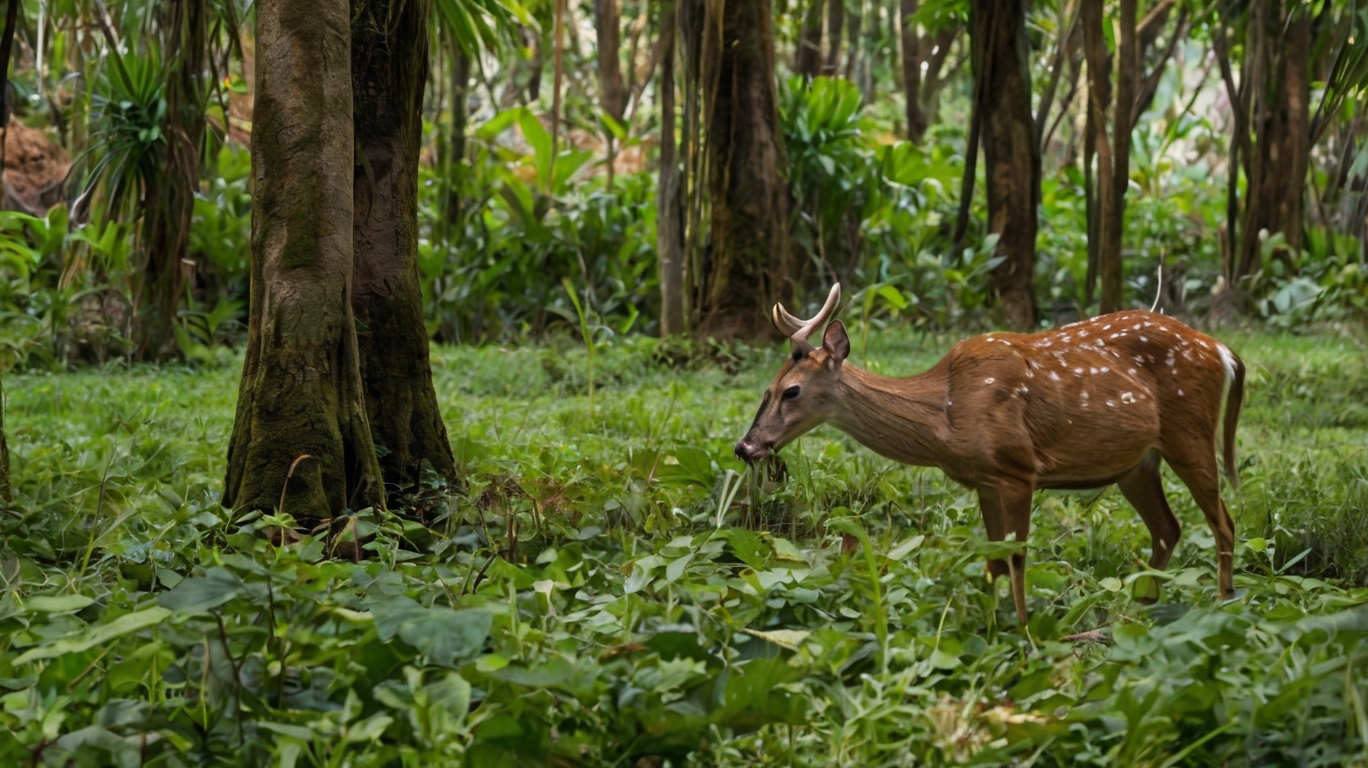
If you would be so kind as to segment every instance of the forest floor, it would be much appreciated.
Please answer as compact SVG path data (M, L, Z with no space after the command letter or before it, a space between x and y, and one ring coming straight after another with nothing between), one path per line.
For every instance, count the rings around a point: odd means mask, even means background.
M1250 366L1238 446L1241 486L1222 490L1236 522L1236 600L1216 601L1214 541L1186 490L1166 468L1165 488L1185 531L1155 608L1129 599L1148 553L1148 533L1118 492L1038 494L1029 551L1030 632L1017 627L1006 584L982 578L986 544L973 495L932 470L905 468L874 455L827 426L786 449L787 482L759 484L732 455L785 348L743 351L726 362L673 366L657 341L627 338L599 345L592 360L571 340L524 348L436 349L436 387L465 482L458 492L425 489L399 520L366 511L347 522L369 542L360 561L324 557L336 536L277 550L256 531L273 520L231 521L218 504L241 358L199 368L118 368L11 376L5 383L17 512L0 514L0 720L0 756L60 762L63 755L163 755L163 765L196 764L208 754L304 764L380 765L421 758L429 765L578 764L821 765L1028 761L1135 765L1300 763L1368 765L1368 372L1362 339L1258 333L1219 334ZM854 332L852 362L888 375L908 375L931 365L952 339Z

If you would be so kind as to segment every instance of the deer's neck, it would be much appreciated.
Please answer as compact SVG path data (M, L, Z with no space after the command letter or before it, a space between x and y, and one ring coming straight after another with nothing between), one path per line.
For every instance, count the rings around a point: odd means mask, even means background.
M905 463L920 466L939 466L949 428L946 412L947 380L940 366L920 375L904 378L885 377L847 365L841 376L841 408L832 420L833 425L850 435L863 445L886 457Z

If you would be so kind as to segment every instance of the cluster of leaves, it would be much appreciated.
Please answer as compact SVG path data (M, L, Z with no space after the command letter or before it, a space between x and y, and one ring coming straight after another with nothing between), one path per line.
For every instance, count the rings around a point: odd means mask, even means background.
M1368 447L1355 345L1330 339L1286 339L1263 334L1233 341L1251 366L1239 494L1229 496L1240 533L1236 602L1215 604L1213 540L1184 489L1170 477L1166 488L1187 531L1166 574L1143 574L1144 527L1118 496L1041 495L1028 566L1033 619L1027 632L1016 626L1006 594L982 579L984 556L1001 553L982 537L973 496L933 472L899 468L825 429L787 449L787 483L745 475L729 453L779 352L738 349L737 372L671 368L659 343L636 336L595 344L596 366L569 340L541 348L438 348L434 366L466 487L424 490L393 514L364 509L287 548L267 541L289 512L233 521L217 504L236 367L24 375L8 383L18 499L0 518L0 721L0 761L11 764L543 765L548 764L763 765L1056 762L1111 764L1353 764L1368 760L1364 692L1368 642L1368 550L1361 538L1365 477L1346 470ZM924 368L950 340L880 334L869 345L870 366L892 375ZM1128 585L1144 575L1165 580L1165 604L1149 611L1130 601ZM1292 538L1312 520L1338 550ZM1093 630L1105 643L1073 644L1065 637ZM1271 508L1280 529L1260 529Z

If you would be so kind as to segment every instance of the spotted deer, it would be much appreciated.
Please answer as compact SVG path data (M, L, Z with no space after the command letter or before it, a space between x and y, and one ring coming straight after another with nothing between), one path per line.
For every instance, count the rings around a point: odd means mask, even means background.
M1217 454L1218 431L1222 437L1224 472L1236 484L1235 434L1243 397L1244 363L1223 344L1171 318L1145 310L1121 311L1034 334L990 333L958 342L930 371L904 378L889 378L857 368L847 361L851 342L839 319L827 325L819 349L807 340L836 310L841 290L837 283L815 318L800 321L776 303L772 321L791 338L791 354L767 389L748 433L735 445L735 455L752 464L827 421L875 452L905 464L940 468L951 479L976 491L989 540L1028 540L1033 493L1039 489L1096 489L1115 483L1141 516L1152 537L1151 568L1165 569L1182 532L1161 485L1160 460L1164 460L1188 487L1216 538L1220 598L1233 597L1232 560L1235 528L1220 496ZM988 562L988 578L1009 575L1018 620L1027 622L1023 552ZM1150 603L1158 597L1157 583L1139 598Z

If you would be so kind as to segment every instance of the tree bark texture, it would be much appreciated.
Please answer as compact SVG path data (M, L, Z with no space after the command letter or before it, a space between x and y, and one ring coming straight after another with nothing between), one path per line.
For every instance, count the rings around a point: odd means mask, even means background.
M166 55L175 61L165 90L167 110L162 129L166 140L160 171L149 178L146 190L142 237L143 261L136 290L137 316L134 326L135 357L145 360L161 359L174 352L173 333L184 283L182 264L188 249L188 236L198 184L205 133L204 78L208 30L208 11L205 0L185 0L164 5L167 34Z
M1311 46L1311 13L1296 0L1255 0L1250 4L1243 79L1247 85L1249 125L1254 137L1246 163L1246 195L1233 280L1254 272L1260 262L1260 231L1284 234L1286 251L1300 251L1303 225L1303 193L1309 162L1310 136L1309 95L1309 58Z
M675 0L664 0L661 11L661 70L658 88L661 107L660 163L657 206L657 229L658 263L662 303L660 329L662 337L685 332L684 299L684 196L676 144L675 73L676 7Z
M625 84L621 68L620 55L621 44L620 15L617 0L594 0L595 24L597 39L596 51L597 55L599 87L599 101L601 108L619 122L623 120L628 100L628 89Z
M284 493L284 511L300 519L325 519L347 509L383 504L383 490L365 408L351 300L353 184L353 135L349 6L345 0L277 0L257 6L257 50L252 161L254 180L251 299L248 339L222 503L238 511L276 509Z
M794 57L793 70L795 74L810 78L818 76L822 64L821 45L822 41L824 0L804 0L807 4L803 18L801 30Z
M774 332L769 316L773 303L789 298L793 268L789 240L789 191L783 173L786 161L779 124L770 0L709 0L703 52L712 240L711 263L705 267L705 304L699 328L701 335L722 339L770 337Z
M900 0L899 12L901 27L901 58L908 140L916 144L920 143L928 126L928 121L921 104L922 65L923 55L921 49L921 41L914 18L919 6L918 0Z
M373 437L381 450L380 464L387 488L406 487L419 480L424 461L445 479L455 480L455 467L434 389L417 262L418 233L417 210L419 158L422 134L422 103L427 76L429 0L352 0L351 74L355 139L352 306L355 314L367 413Z
M1036 326L1037 313L1033 285L1041 170L1039 146L1035 139L1028 61L1029 46L1025 29L1025 8L1022 0L971 0L970 21L975 78L983 80L979 93L988 201L988 231L999 235L996 254L1005 259L992 271L991 286L1000 303L1008 324L1014 329L1027 330Z

